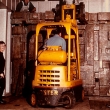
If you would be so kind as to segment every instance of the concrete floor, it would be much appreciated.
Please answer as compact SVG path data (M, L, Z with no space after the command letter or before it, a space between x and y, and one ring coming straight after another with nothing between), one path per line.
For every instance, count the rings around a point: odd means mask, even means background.
M5 104L0 104L0 110L12 110L10 109L16 110L14 109L19 110L45 110L43 109L48 110L53 110L51 109L58 110L66 110L66 109L62 107L48 108L39 108L41 107L37 108L34 108L32 107L27 103L25 98L21 96L19 97L14 98L16 97L9 97L3 98L8 102L4 105ZM83 102L76 102L76 104L73 109L72 107L72 110L90 110L89 102L88 97L86 97Z
M34 108L29 105L26 100L23 96L18 96L20 97L7 97L3 98L8 102L5 104L0 104L0 110L13 110L11 109L16 110L45 110L43 109L48 110L53 110L51 109L58 110L68 110L66 109L62 107L48 108L39 108L41 107L37 108ZM76 102L76 104L71 110L110 110L110 108L109 108L106 106L108 102L107 103L107 98L105 98L107 97L97 98L99 100L91 100L91 103L90 100L91 97L85 97L84 101L82 102ZM103 101L104 99L105 101L105 102ZM71 109L67 109L69 110Z

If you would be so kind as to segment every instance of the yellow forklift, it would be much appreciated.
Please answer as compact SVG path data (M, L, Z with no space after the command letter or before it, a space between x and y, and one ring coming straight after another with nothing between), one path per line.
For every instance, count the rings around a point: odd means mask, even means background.
M83 100L84 98L84 94L82 78L81 80L80 75L80 59L79 42L78 29L76 17L76 6L73 4L69 5L63 5L62 8L62 20L59 22L44 22L37 24L36 29L36 38L35 53L36 59L35 66L35 74L34 79L32 82L32 92L30 98L30 102L31 106L35 107L40 106L50 106L54 107L58 106L62 106L67 109L73 108L73 105L74 107L76 101ZM67 41L66 42L67 51L62 50L62 47L60 46L48 46L45 48L41 50L38 49L38 38L39 34L42 29L46 31L47 32L46 36L48 40L50 36L52 31L56 29L58 27L62 28L62 30L65 29L65 34L63 34L63 38Z

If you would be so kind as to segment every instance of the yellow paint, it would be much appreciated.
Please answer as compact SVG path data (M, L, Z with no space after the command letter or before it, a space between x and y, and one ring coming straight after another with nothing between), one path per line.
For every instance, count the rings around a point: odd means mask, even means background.
M38 88L50 88L57 87L61 88L62 87L69 88L73 88L79 85L82 85L82 81L80 78L80 66L79 43L78 28L75 15L75 9L76 9L74 4L70 5L63 5L62 8L62 20L59 22L44 22L37 24L36 31L36 48L35 53L36 57L35 58L40 62L39 64L36 60L36 68L35 75L34 79L32 83L33 88L37 87ZM46 27L48 39L53 28L54 30L56 25L57 26L63 27L66 29L66 33L67 33L64 37L64 39L66 39L68 43L67 48L68 51L66 52L62 51L62 50L60 47L56 46L51 46L47 47L47 50L42 50L38 51L38 36L39 32L42 27ZM49 90L43 90L43 93L46 95L57 95L58 93L57 91ZM65 14L65 10L69 10L70 8L73 12L72 11L72 15L67 14L66 16ZM72 36L71 31L75 31L75 35L73 35ZM65 66L62 64L65 63Z
M73 39L75 38L75 35L71 35L70 38ZM67 39L68 39L69 36L67 35L66 34L64 38Z
M40 90L43 94L44 95L58 95L58 90Z
M65 51L61 50L54 50L56 51L52 50L46 50L42 51L43 50L39 51L38 56L38 60L40 63L44 62L53 63L51 62L58 63L65 63L67 59L67 55Z

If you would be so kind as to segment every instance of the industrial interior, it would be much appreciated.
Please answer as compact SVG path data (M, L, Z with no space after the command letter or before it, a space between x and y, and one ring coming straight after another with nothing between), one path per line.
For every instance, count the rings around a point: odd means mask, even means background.
M79 48L80 68L80 77L82 81L83 92L84 96L88 98L89 105L91 110L104 110L106 109L95 109L95 106L100 107L99 103L106 105L110 103L110 43L110 6L110 0L30 0L36 8L36 12L32 13L28 12L16 12L16 5L22 0L0 0L0 40L3 40L6 44L6 50L4 54L6 61L5 69L6 81L6 87L4 92L4 96L16 96L23 95L24 97L31 92L30 88L32 88L32 80L34 79L35 71L34 69L36 65L35 62L36 54L35 50L36 40L36 26L40 23L44 22L48 23L49 22L53 23L55 19L55 13L51 10L55 9L57 4L59 4L61 8L65 4L69 5L73 4L77 7L81 7L75 12L77 25L78 29ZM44 44L46 38L45 35L45 31L41 30L38 36L38 49L40 49ZM58 16L62 17L62 13ZM61 23L59 19L57 22Z

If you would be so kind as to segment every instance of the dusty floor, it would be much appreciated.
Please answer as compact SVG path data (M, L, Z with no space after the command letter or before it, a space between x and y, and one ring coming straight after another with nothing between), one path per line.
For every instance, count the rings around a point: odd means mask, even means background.
M15 98L9 97L3 98L8 102L5 104L0 104L0 110L12 110L10 109L16 110L14 109L19 110L33 110L37 109L38 110L45 110L43 109L48 110L53 110L51 109L58 110L66 110L62 107L48 108L39 108L41 107L37 108L34 108L29 105L24 97L21 96L16 98L14 97ZM86 97L83 102L76 102L76 104L72 110L90 110L88 98Z
M16 97L7 97L3 98L8 102L5 104L0 104L0 110L45 110L43 109L48 110L53 110L51 109L58 110L66 110L66 109L62 107L48 108L39 108L41 107L37 108L34 108L29 105L24 97L20 96L18 97L14 98ZM84 101L82 102L76 102L76 105L70 110L110 110L110 108L107 108L106 104L97 102L95 102L94 106L93 104L91 109L89 98L90 99L89 97L85 97Z

